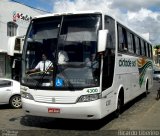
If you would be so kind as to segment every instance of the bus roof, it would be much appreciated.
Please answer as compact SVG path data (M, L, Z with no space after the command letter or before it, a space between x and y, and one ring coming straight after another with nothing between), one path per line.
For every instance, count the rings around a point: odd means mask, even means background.
M137 32L130 27L126 24L125 24L117 18L116 17L112 15L107 13L100 10L91 10L87 11L81 11L67 12L56 13L52 13L36 16L32 19L44 18L47 17L57 16L68 15L72 15L87 14L100 14L109 16L113 18L114 20L122 25L133 32L134 33L140 37L141 37L146 41L151 44L151 43L152 42L147 39L146 38L144 35Z
M72 15L85 14L103 14L103 12L101 11L96 11L91 10L87 11L82 11L68 12L55 13L43 14L45 15L34 16L36 17L32 19L41 18L42 18L54 16L68 15Z

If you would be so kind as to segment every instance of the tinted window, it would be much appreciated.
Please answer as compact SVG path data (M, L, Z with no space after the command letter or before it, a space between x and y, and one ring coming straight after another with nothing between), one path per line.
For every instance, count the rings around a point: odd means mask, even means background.
M148 43L147 46L147 56L150 57L150 48Z
M12 82L10 81L4 80L0 80L0 88L4 87L8 87L12 85Z
M115 48L115 22L111 17L107 16L105 16L105 29L109 30L108 36L107 39L108 39L107 41L108 43L107 42L107 47L112 48L112 49Z
M103 70L102 85L102 89L104 90L111 86L113 82L114 71L115 55L115 22L111 17L105 16L105 29L108 29L109 31L107 39L107 46L104 57Z
M127 41L127 34L125 29L119 25L118 26L118 47L119 51L124 51L128 50Z
M128 32L127 33L127 37L128 47L128 51L131 53L135 53L136 51L135 42L134 35L132 33Z
M145 55L144 43L143 40L141 40L141 43L142 55L146 56Z
M132 42L132 47L135 54L136 52L135 39L135 38L134 34L131 34Z
M140 40L137 36L135 36L135 40L136 52L137 55L141 55L141 51Z
M150 45L150 55L151 59L153 54L152 53L152 45Z
M127 32L127 36L128 46L128 50L130 53L134 53L133 44L132 38L132 34L129 32Z
M144 55L147 56L147 50L146 52L147 48L145 40L143 46L144 44Z

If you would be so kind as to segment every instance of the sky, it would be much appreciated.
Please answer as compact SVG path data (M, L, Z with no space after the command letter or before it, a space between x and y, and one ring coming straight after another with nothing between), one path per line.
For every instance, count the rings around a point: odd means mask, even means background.
M100 10L110 14L114 16L120 20L122 22L127 25L134 30L141 34L145 34L149 32L150 40L154 45L160 44L160 0L14 0L19 2L33 7L53 13L60 12L67 12L91 10Z

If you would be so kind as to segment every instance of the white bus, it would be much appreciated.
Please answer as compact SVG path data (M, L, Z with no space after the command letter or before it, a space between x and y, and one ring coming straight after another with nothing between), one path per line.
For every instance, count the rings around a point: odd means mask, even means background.
M21 91L24 112L28 115L60 118L83 119L100 119L113 112L114 112L117 117L121 112L122 106L136 97L143 93L147 93L152 86L153 82L152 77L152 48L151 43L143 38L138 34L110 16L102 13L102 12L80 12L76 13L68 13L43 15L34 18L31 22L25 40L22 57L22 68ZM41 66L44 62L41 59L42 54L46 54L48 59L52 64L45 71L39 70L38 64L41 60ZM27 72L31 70L33 72Z

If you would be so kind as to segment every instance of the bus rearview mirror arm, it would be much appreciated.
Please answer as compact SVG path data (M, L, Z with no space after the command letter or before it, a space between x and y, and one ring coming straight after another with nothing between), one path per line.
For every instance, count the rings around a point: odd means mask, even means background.
M106 48L107 42L107 36L109 31L107 30L99 30L98 35L98 49L97 47L99 53L100 52L104 52Z

